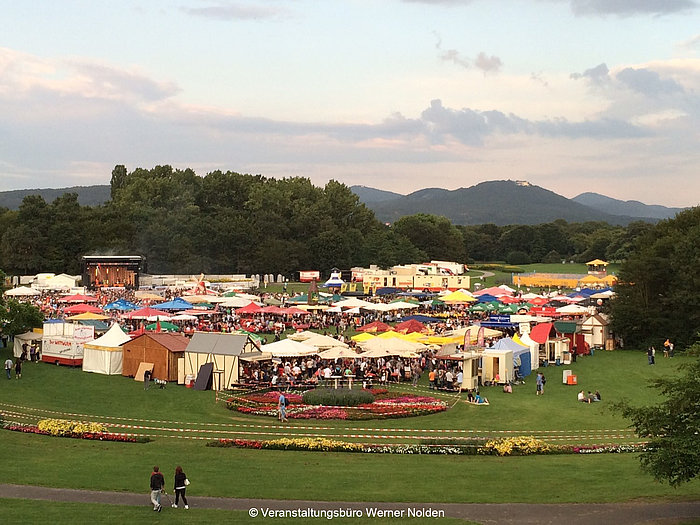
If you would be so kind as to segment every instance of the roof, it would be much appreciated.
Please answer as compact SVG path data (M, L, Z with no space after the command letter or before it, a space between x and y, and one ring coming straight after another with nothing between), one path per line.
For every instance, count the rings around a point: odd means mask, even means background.
M144 334L132 340L132 342L140 339L146 337L153 339L168 350L172 352L184 352L187 347L190 340L185 336L181 334L165 333L154 332ZM129 345L127 341L126 345Z
M600 265L607 266L609 263L600 259L596 259L586 263L586 265L593 265L598 266Z
M554 324L556 331L562 334L568 334L575 333L579 331L578 327L578 323L575 321L555 321Z
M595 314L585 319L581 324L588 325L594 325L607 326L610 322L599 314Z
M246 345L249 352L252 348L252 342L248 335L238 334L214 333L196 332L190 340L186 350L189 353L209 353L217 355L228 355L237 356L246 352Z

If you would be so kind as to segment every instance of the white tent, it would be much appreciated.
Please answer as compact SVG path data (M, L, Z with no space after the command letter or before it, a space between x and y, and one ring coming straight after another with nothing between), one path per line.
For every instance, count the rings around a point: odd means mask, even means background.
M314 355L319 352L318 348L302 343L287 338L279 341L264 345L261 347L261 351L271 354L274 357L300 357Z
M17 297L36 296L42 294L39 291L29 287L24 286L20 286L6 291L5 294L6 296Z
M319 349L326 349L336 347L343 347L347 349L348 345L332 337L326 335L320 334L315 334L301 341L303 344L318 348Z
M22 346L26 343L29 347L33 344L41 344L42 334L30 331L22 334L15 335L14 338L13 353L14 357L21 357L22 353ZM29 358L29 349L26 357Z
M122 345L132 339L119 327L118 323L114 323L107 332L97 339L83 345L83 362L82 367L83 371L103 374L108 375L119 375L122 373L123 359Z

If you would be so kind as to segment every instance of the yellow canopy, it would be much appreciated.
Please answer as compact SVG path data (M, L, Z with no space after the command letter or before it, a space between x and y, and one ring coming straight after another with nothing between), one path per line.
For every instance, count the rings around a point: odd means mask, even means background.
M442 297L440 300L446 303L453 304L468 303L477 301L477 299L470 294L458 290Z
M375 338L375 336L371 334L366 332L363 332L351 337L352 340L358 342L364 342Z
M110 316L105 315L97 313L89 312L78 314L73 316L67 317L66 320L105 320L110 319Z

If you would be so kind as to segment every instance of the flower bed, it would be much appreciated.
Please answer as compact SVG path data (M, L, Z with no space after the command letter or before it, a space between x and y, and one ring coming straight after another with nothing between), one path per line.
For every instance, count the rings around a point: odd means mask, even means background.
M386 419L419 416L443 411L447 409L447 403L432 397L389 392L385 389L365 390L365 396L370 392L375 401L354 406L329 406L317 404L305 404L299 394L289 393L284 394L291 404L287 407L287 415L288 419L351 420ZM274 392L265 392L227 398L226 404L227 408L246 414L276 417L278 413L277 403L280 393Z
M206 443L210 447L287 450L337 452L400 454L426 454L471 455L478 454L502 456L536 454L612 453L637 452L644 450L645 445L636 445L562 446L548 444L530 437L516 437L488 441L483 445L473 442L458 444L428 444L424 443L410 444L359 444L324 438L283 438L266 440L222 439Z
M152 441L149 437L140 437L128 436L100 431L95 431L86 429L79 431L67 432L63 429L69 425L44 423L43 426L41 420L37 426L11 423L4 424L2 428L6 430L58 437L63 437L92 440L139 443L146 443ZM96 424L84 424L87 425L96 425L103 428L103 425L95 423ZM84 427L76 426L74 428L80 429Z

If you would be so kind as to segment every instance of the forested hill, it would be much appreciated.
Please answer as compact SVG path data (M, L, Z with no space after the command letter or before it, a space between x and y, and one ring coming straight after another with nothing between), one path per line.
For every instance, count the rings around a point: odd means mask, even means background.
M93 185L91 186L80 186L61 188L53 188L33 189L13 190L0 192L0 206L12 210L18 209L25 197L29 195L36 195L40 196L47 202L51 202L66 193L74 193L78 195L78 202L84 206L94 206L103 204L110 199L110 185Z
M454 190L435 188L423 189L405 196L391 197L380 199L381 195L372 195L365 187L362 195L370 195L372 200L360 198L375 214L381 222L394 222L404 216L416 213L424 213L444 216L455 224L468 225L491 223L499 225L518 224L539 224L561 219L571 222L602 221L612 224L624 225L636 220L657 220L643 216L639 217L621 216L584 205L540 187L526 183L513 181L487 181L471 187Z

